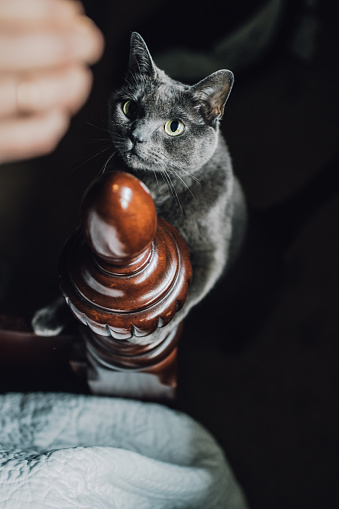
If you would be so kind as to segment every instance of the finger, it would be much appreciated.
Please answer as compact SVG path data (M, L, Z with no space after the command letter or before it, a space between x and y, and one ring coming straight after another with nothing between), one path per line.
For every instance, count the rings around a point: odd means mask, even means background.
M20 111L27 112L41 112L45 110L60 108L67 110L74 114L83 104L89 95L92 82L92 73L86 68L82 66L73 66L45 74L32 80L25 81L19 85L18 92L18 106Z
M0 117L10 115L16 115L18 111L18 102L17 98L18 94L18 82L14 75L11 75L6 77L0 78Z
M42 30L43 29L33 31L19 30L14 31L7 29L0 30L0 68L2 73L19 71L23 72L34 69L39 69L48 68L65 65L72 62L81 61L91 64L97 61L100 57L103 51L103 38L101 33L92 21L85 16L77 16L70 28L57 29L53 28Z
M43 155L50 152L55 149L60 140L65 133L69 125L69 115L60 110L56 110L47 114L13 120L3 121L0 125L0 161L1 163Z
M78 14L83 14L83 8L80 2L65 0L0 0L0 25L17 24L37 24L43 22L63 22L70 19Z
M89 94L92 81L92 74L87 68L80 66L73 66L45 73L41 73L23 78L24 79L17 79L12 76L0 77L0 118L10 116L14 117L24 113L36 113L59 108L59 107L74 113L83 105Z

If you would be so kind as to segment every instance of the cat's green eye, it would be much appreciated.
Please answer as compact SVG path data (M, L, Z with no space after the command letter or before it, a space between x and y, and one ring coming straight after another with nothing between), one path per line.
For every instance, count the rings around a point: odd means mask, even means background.
M180 120L174 119L175 120L171 120L167 121L164 127L166 133L171 136L177 136L181 134L184 130L185 126Z
M138 112L138 108L137 103L131 100L128 100L128 101L124 103L123 108L122 107L124 113L128 118L132 120L137 118Z

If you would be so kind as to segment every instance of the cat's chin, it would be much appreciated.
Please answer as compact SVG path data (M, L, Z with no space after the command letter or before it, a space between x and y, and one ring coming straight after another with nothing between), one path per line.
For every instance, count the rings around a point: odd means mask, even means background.
M130 168L134 170L151 170L150 165L145 162L142 161L139 156L130 152L125 152L127 153L122 154L122 156L125 162L128 166Z

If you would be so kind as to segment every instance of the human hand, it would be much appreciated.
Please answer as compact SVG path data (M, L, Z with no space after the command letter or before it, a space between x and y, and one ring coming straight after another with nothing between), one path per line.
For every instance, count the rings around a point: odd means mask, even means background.
M91 20L85 16L80 3L67 0L0 0L0 163L42 155L53 150L67 130L71 117L83 104L87 98L91 87L92 76L88 66L96 62L101 56L104 44L101 33Z

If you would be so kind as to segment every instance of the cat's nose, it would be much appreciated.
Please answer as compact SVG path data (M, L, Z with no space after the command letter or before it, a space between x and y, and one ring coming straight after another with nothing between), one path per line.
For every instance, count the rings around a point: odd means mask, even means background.
M134 145L135 144L140 143L144 143L145 141L145 139L141 132L135 131L130 134L130 138Z

